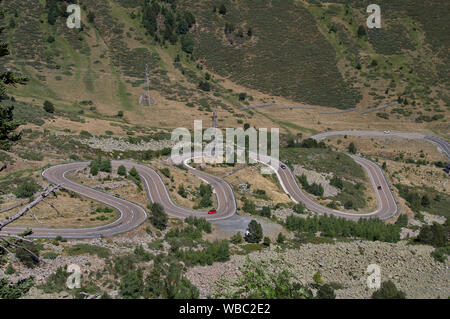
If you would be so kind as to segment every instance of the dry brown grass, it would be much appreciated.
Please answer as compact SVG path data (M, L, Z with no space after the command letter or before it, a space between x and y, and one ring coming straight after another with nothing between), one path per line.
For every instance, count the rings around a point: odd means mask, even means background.
M22 217L10 225L13 226L45 227L64 228L72 228L91 227L103 225L111 223L119 217L119 213L115 211L112 213L95 213L96 209L104 206L94 201L84 197L71 197L67 192L58 192L58 197L51 197L40 203L23 217ZM0 219L3 219L16 213L21 208L17 208L10 211L0 214ZM102 221L95 218L103 215L109 219ZM52 204L56 209L54 209L46 203ZM12 203L8 203L10 206Z

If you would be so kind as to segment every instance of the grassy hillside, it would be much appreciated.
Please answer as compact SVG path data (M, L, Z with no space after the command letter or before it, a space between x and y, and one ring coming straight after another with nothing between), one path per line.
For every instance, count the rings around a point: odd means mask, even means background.
M52 101L58 110L80 116L125 121L160 127L192 126L193 119L210 120L214 106L219 106L221 124L231 126L248 123L262 127L282 123L284 128L307 127L302 131L327 129L331 124L321 124L316 115L311 115L308 124L286 121L282 114L267 114L239 111L244 106L278 100L345 109L355 107L361 110L399 101L399 105L374 113L375 121L381 123L392 121L419 123L439 132L448 128L446 113L449 107L448 76L449 64L447 22L444 13L449 3L443 0L422 2L417 0L379 1L382 11L382 29L369 30L365 25L367 1L274 0L270 2L218 0L137 1L119 0L78 1L82 7L83 29L67 29L65 22L66 1L44 0L40 1L10 0L2 4L6 12L6 35L12 54L2 61L1 66L28 75L30 84L9 91L19 100L39 106L46 100ZM139 98L145 91L145 64L150 67L150 93L157 103L149 108L138 105ZM125 117L117 119L118 112L123 112ZM239 100L239 94L244 92L248 95Z
M135 123L150 124L156 127L192 126L193 119L202 119L209 123L215 104L221 111L221 120L236 126L237 119L244 120L250 117L237 110L253 98L248 96L246 101L239 101L237 92L223 88L217 79L211 76L186 53L182 51L180 42L171 43L163 38L155 40L142 25L142 1L137 2L108 0L94 1L80 1L82 8L82 29L67 29L64 14L67 3L63 1L56 2L58 11L54 23L50 23L50 11L47 0L31 4L25 0L12 0L2 4L6 12L6 21L9 25L6 33L7 40L11 45L11 55L2 61L2 67L6 66L29 77L29 85L11 89L10 93L18 99L30 103L40 105L46 100L52 101L58 110L90 117L113 119L120 112L124 112L124 119ZM145 91L145 67L148 63L150 73L150 94L157 102L150 107L139 106L139 98ZM209 83L210 91L198 89L198 84L203 81ZM171 8L170 4L161 2L162 7Z
M195 31L197 44L195 56L216 72L246 86L256 88L274 95L284 96L300 102L343 108L359 105L364 108L379 106L399 99L409 109L416 110L418 121L427 121L432 118L426 112L438 113L443 112L442 105L449 105L448 78L448 33L444 29L449 26L444 13L449 5L447 1L382 1L378 3L382 9L382 28L369 30L365 23L368 15L365 11L370 1L343 1L291 0L264 2L253 0L237 1L206 1L182 0L182 5L196 9L198 25ZM412 115L403 108L395 111L393 115L408 116ZM226 14L221 14L218 9L222 3L226 6ZM364 34L358 36L358 29L361 25Z
M184 5L196 8L198 18L196 58L204 60L207 66L216 72L246 86L256 88L275 95L279 95L314 104L345 108L353 106L361 99L358 92L351 88L351 84L346 82L337 69L335 54L332 46L318 30L313 16L305 7L288 0L264 1L246 0L244 1L181 1ZM214 4L218 6L223 2L228 10L225 15L213 11Z

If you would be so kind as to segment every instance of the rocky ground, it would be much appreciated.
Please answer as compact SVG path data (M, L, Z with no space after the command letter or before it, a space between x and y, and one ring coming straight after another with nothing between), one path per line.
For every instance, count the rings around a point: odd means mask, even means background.
M305 175L309 184L314 184L312 183L321 184L324 189L324 197L332 197L337 195L340 191L335 187L330 185L330 180L333 176L333 174L319 173L315 171L306 169L300 165L294 165L294 174L297 176Z
M167 140L155 140L147 142L143 142L136 144L132 144L125 140L120 138L102 138L92 137L88 139L78 139L77 141L90 147L94 149L100 149L105 152L120 151L133 151L160 150L174 146L174 142Z
M429 246L416 245L412 246L402 242L395 244L361 241L363 242L327 244L306 244L297 249L288 249L282 252L274 246L248 255L253 259L281 259L292 265L291 270L304 283L311 283L314 273L319 269L325 282L336 282L342 284L344 288L336 291L337 298L369 298L374 290L367 288L366 282L368 275L366 271L369 264L377 264L381 269L381 281L393 280L397 287L405 292L408 298L448 298L450 294L450 274L447 261L445 265L434 260L429 254L434 250ZM201 297L206 297L214 293L215 282L223 275L226 279L234 279L238 273L238 269L245 261L247 256L234 255L229 262L201 267L194 267L187 272L187 277L201 290Z

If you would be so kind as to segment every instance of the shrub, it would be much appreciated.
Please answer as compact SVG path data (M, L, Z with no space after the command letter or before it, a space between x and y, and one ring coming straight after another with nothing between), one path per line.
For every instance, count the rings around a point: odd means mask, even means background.
M188 35L185 35L181 37L181 42L182 50L187 53L190 54L192 54L194 50L195 43L192 37Z
M243 238L240 232L237 232L236 234L231 237L231 242L236 245L239 244L241 244L243 242Z
M168 217L164 210L163 206L162 206L158 203L152 203L154 204L149 204L148 207L151 211L151 214L149 218L153 226L160 230L163 230L167 228L168 221Z
M352 142L349 145L348 150L350 153L355 154L357 151L356 145Z
M211 91L211 87L209 82L207 81L200 81L198 87L200 89L207 92Z
M305 206L303 203L299 203L295 205L294 204L293 210L295 213L300 214L304 214L305 212L306 207Z
M222 15L226 15L227 11L226 6L223 4L221 4L219 8L219 13Z
M372 299L405 299L406 297L405 293L397 289L397 288L394 283L390 280L385 282L381 283L381 287L376 291L372 294Z
M189 216L189 217L185 219L185 222L190 225L194 225L198 230L203 231L207 233L211 233L212 231L212 227L210 222L209 222L204 218L199 218L191 216Z
M180 196L184 198L187 198L187 194L185 189L183 185L181 183L178 188L178 191L177 191Z
M311 290L307 286L303 286L300 282L299 278L290 272L289 266L280 261L270 260L272 261L253 261L248 258L245 264L239 268L240 274L237 279L231 282L223 278L218 283L214 297L217 298L264 299L312 299L313 295Z
M110 255L110 250L107 248L99 246L86 244L76 244L69 247L66 247L65 250L66 251L68 255L73 256L85 255L86 254L95 255L101 258L108 258Z
M277 243L281 244L284 243L286 239L284 235L280 232L278 235L277 239Z
M51 102L47 100L46 100L43 105L44 110L48 113L54 113L55 109L54 104Z
M125 167L126 166L121 165L119 166L117 171L118 175L123 176L125 176L126 178L127 172L127 171Z
M160 171L162 174L168 178L172 177L171 176L170 171L169 169L165 167L165 168L160 169Z
M28 268L32 268L36 267L39 263L39 258L38 260L37 258L28 252L31 251L34 255L39 256L39 250L38 246L31 242L32 243L26 242L24 242L20 244L23 248L20 247L16 248L15 256Z
M447 257L450 253L450 246L446 245L448 246L436 248L431 254L432 257L436 260L440 262L445 264L447 259Z
M144 284L143 280L142 271L138 270L139 271L131 271L127 273L121 278L120 285L120 296L125 299L138 299L142 295L144 288Z
M18 198L28 198L33 196L40 188L40 186L32 179L26 179L18 185L18 186L14 193Z
M321 285L318 287L317 298L320 299L335 299L336 297L336 295L334 289L331 285L327 284L323 284L325 285Z
M28 277L30 278L20 280L16 283L11 283L5 278L0 278L0 299L18 299L24 295L34 286L35 282L33 277Z
M43 290L46 293L58 293L65 290L67 288L66 284L69 273L67 272L65 267L58 267L56 271L49 276L44 284L40 285L39 288Z
M260 214L263 218L264 217L270 218L271 216L271 211L270 207L266 206L264 206L260 212Z
M424 225L421 229L420 233L417 237L417 241L422 243L431 245L435 247L440 247L444 246L447 242L449 231L448 226L441 225L437 223L433 223L433 225Z
M286 218L286 228L291 231L305 232L311 234L321 231L323 236L328 237L354 237L374 241L376 240L388 242L396 242L400 240L400 227L397 225L386 224L382 221L378 219L361 219L356 222L354 221L327 215L303 218L291 215Z

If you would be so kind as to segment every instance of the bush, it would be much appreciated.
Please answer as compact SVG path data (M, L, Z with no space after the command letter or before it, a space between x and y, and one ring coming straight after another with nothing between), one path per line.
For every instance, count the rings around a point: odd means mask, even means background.
M352 141L349 145L348 149L351 154L356 154L357 150L356 146Z
M147 206L151 210L151 214L149 218L153 226L160 230L163 230L167 228L168 220L168 216L165 212L163 206L162 206L158 203L154 203Z
M135 167L134 167L129 171L129 175L140 181L140 176Z
M17 188L14 193L18 198L29 198L33 196L40 188L40 186L32 179L26 179L26 180L19 184Z
M214 297L217 298L225 298L229 299L233 298L246 299L313 299L312 291L306 286L304 286L300 283L300 279L290 272L289 266L280 261L271 260L269 261L253 261L248 258L246 262L239 270L240 274L237 279L231 282L223 278L218 283Z
M247 94L245 93L240 93L239 96L239 101L245 101L247 97Z
M187 198L187 194L185 189L183 185L181 183L178 188L178 191L177 192L181 197L186 198Z
M120 285L120 296L125 299L137 299L142 296L144 288L144 284L141 270L136 271L131 271L126 274L121 278Z
M33 243L25 242L21 243L20 245L25 248L19 248L21 247L16 248L15 255L19 260L21 262L28 268L32 268L36 267L39 263L39 259L38 259L27 251L28 250L38 257L39 257L39 250L38 246Z
M344 186L343 183L342 179L338 178L340 177L334 176L333 177L330 181L330 185L331 185L341 190L342 190Z
M200 89L207 92L211 91L211 87L209 82L207 81L200 81L198 87Z
M54 113L55 109L54 104L51 102L47 100L46 100L43 105L44 110L48 113Z
M84 244L76 244L65 248L65 252L66 251L68 255L73 256L85 255L86 254L95 255L101 258L108 258L110 255L110 250L104 247L94 245Z
M318 287L317 298L320 299L336 299L336 295L334 289L331 285L327 284L323 284L325 285L321 285Z
M431 245L435 247L441 247L447 244L447 239L450 231L448 226L441 225L437 223L433 223L433 225L424 225L421 229L420 233L417 237L417 241L422 243Z
M396 226L397 225L400 227L406 227L408 224L408 216L405 214L401 214L398 218L396 222Z
M222 15L226 15L227 11L226 6L223 4L221 4L219 8L219 13Z
M256 207L255 203L246 199L244 201L244 205L242 206L242 210L247 213L252 215L256 214Z
M286 218L286 228L291 231L296 231L314 234L319 231L322 231L322 236L329 237L344 237L342 238L354 237L374 241L396 242L400 240L400 227L397 225L386 224L382 221L378 219L360 219L356 222L354 221L327 215L303 218L291 215Z
M260 214L263 218L264 217L270 218L271 216L271 211L270 207L266 206L264 206L260 212Z
M448 246L436 248L431 254L432 257L436 260L440 262L445 264L447 260L447 257L450 253L450 246L446 245Z
M35 282L33 277L28 277L30 278L20 280L16 283L11 283L5 278L0 278L0 299L18 299L24 295L34 286Z
M284 243L286 239L284 235L280 232L278 235L277 239L277 243L281 244Z
M168 178L172 177L171 176L170 171L169 169L165 167L165 168L160 169L160 171L162 174Z
M126 166L121 165L119 166L117 171L118 175L126 177L127 173L127 171L125 167Z
M192 37L188 35L185 35L181 37L181 42L182 50L187 53L190 54L192 54L194 50L195 43Z
M305 206L303 203L299 203L295 205L294 204L293 210L295 213L300 214L304 214L305 212L306 207Z
M397 288L393 282L389 280L389 281L381 283L381 287L376 291L372 294L372 299L405 299L406 297L405 293L397 289Z
M185 222L190 225L194 225L198 230L203 231L206 233L211 233L212 231L212 227L210 222L209 222L204 218L199 218L191 216L189 216L189 217L185 219Z
M236 234L231 237L231 243L236 244L234 245L241 244L243 242L243 238L240 232L237 232Z
M58 267L56 271L49 276L44 284L43 284L37 287L41 289L46 293L58 293L67 289L67 284L66 286L68 276L70 275L66 270L66 268L60 267Z

